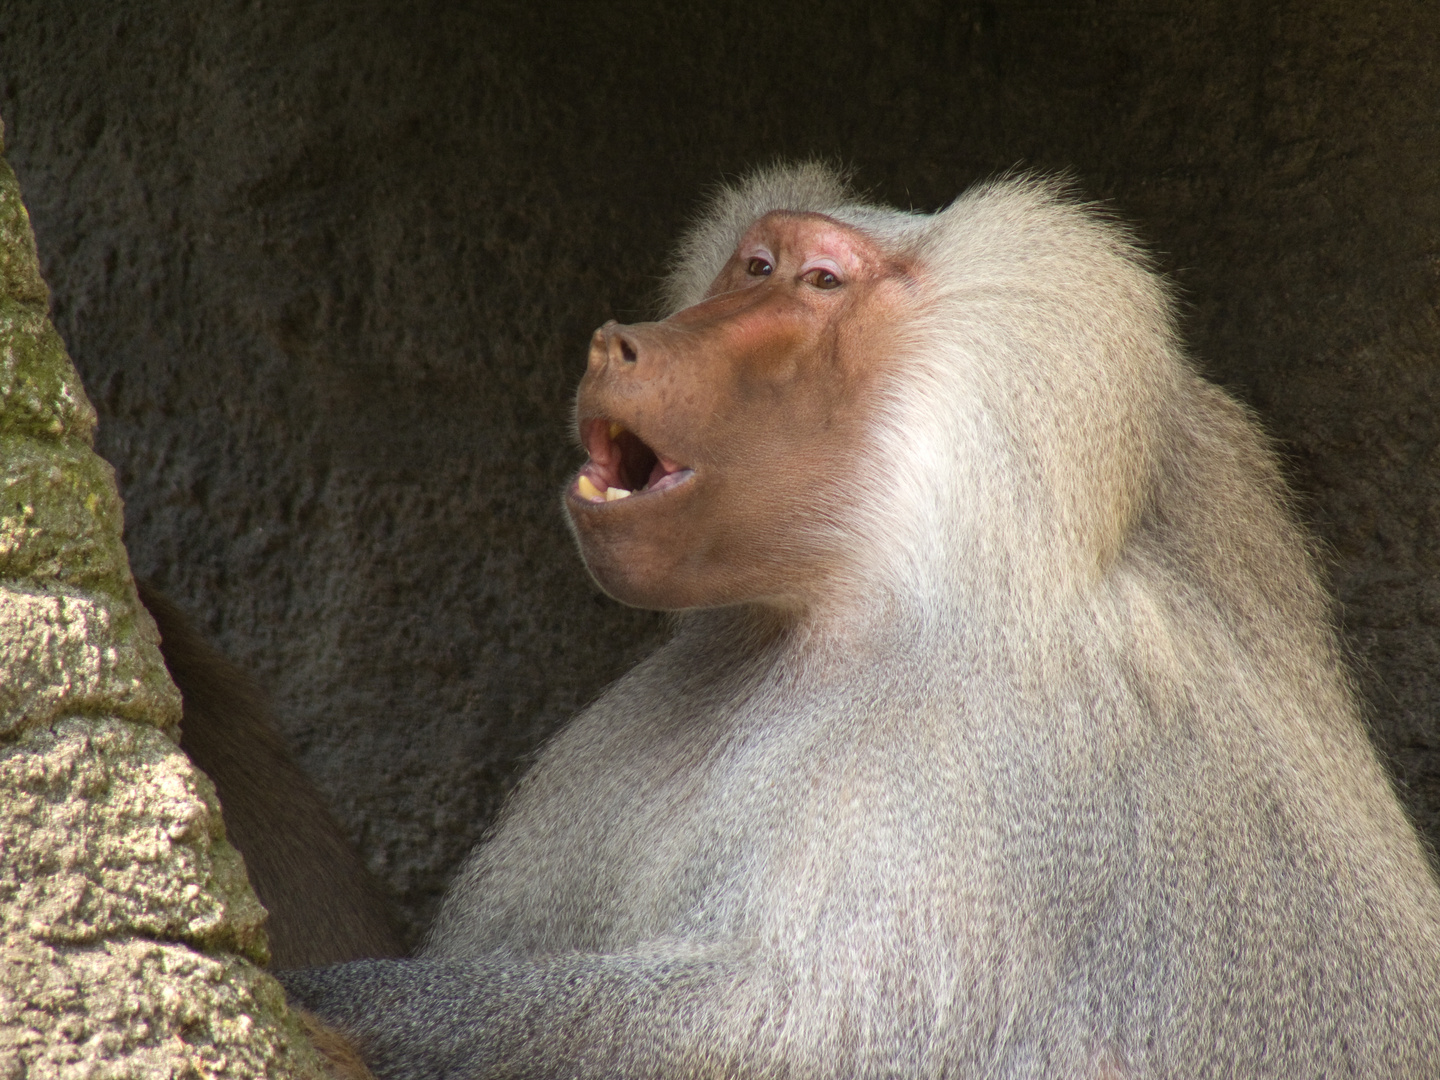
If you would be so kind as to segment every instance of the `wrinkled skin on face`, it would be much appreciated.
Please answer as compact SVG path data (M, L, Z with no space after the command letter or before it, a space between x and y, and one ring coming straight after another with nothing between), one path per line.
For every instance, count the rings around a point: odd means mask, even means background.
M894 327L911 299L912 284L902 264L887 256L864 234L818 213L772 212L752 225L702 301L658 323L603 325L594 335L577 402L578 434L590 457L566 492L566 503L585 562L601 586L618 601L668 611L756 601L782 609L806 609L840 584L844 561L823 521L840 520L856 497L852 481Z

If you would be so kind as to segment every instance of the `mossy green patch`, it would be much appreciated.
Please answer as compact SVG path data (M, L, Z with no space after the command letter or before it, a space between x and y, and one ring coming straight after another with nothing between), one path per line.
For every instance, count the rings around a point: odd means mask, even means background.
M46 316L44 309L11 297L0 298L0 440L18 435L74 439L91 444L97 418L59 336Z
M72 442L51 443L21 436L0 434L0 459L5 464L0 476L0 580L25 580L35 585L58 585L112 592L129 577L128 558L121 539L123 513L110 466L86 447ZM121 592L128 600L128 589Z
M0 158L0 295L44 308L48 301L48 291L40 275L37 252L28 214L21 199L17 181L8 163Z

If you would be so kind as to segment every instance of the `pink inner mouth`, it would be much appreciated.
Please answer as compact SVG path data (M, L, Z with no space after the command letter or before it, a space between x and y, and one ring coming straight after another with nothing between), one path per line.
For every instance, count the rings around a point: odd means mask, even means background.
M582 438L590 459L581 470L576 482L584 476L599 493L586 496L574 487L578 497L593 503L607 502L606 493L614 489L638 495L659 492L683 482L693 476L693 470L659 455L633 433L606 419L600 418L587 421L582 430Z

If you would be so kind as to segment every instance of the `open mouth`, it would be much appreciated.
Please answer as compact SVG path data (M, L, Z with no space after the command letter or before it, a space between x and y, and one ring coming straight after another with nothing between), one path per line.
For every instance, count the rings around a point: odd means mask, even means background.
M631 496L656 493L683 483L694 475L693 470L659 455L636 435L615 421L599 418L586 421L582 429L582 440L590 459L581 470L573 488L579 499L592 503L611 502Z

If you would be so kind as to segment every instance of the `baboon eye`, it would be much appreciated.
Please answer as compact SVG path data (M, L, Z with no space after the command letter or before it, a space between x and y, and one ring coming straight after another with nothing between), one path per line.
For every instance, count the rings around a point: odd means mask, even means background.
M813 269L804 275L802 280L815 287L826 290L837 288L842 284L841 280L834 272L822 267Z
M771 263L765 259L760 257L753 257L748 260L747 267L747 273L752 276L768 276L773 272L773 267Z

